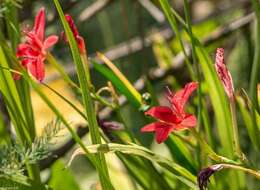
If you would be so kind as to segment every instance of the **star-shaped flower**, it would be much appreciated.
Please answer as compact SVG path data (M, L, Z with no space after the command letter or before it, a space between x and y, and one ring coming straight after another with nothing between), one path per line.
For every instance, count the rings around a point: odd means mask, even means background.
M27 69L28 69L31 74L39 81L43 80L45 75L44 62L46 58L47 53L47 49L54 45L58 40L58 36L54 35L49 36L45 40L44 36L45 30L45 9L41 8L38 13L35 19L34 28L30 31L25 31L26 37L26 42L18 45L16 56L21 59L21 65ZM15 75L14 79L19 79L20 77L19 75Z
M167 97L171 105L171 107L163 106L157 106L153 107L144 113L147 115L154 117L158 120L145 126L141 129L141 132L155 132L155 135L157 143L161 143L165 141L173 130L179 130L194 127L196 126L197 121L195 116L191 114L186 113L184 109L186 103L188 99L192 93L197 87L199 83L193 82L189 82L191 83L186 84L184 88L178 91L174 94L169 90L168 91Z

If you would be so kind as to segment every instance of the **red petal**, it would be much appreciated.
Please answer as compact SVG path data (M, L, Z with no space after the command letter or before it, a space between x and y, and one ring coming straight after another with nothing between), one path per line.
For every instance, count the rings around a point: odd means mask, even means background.
M187 114L181 123L181 125L188 127L193 127L197 125L197 120L195 116L190 114Z
M36 58L39 54L39 52L32 49L30 45L26 44L20 44L17 51L16 55L19 59L19 57L26 58Z
M75 39L76 39L76 38L79 34L76 26L72 17L68 14L66 14L65 17L70 27Z
M157 106L153 107L144 113L147 115L149 115L162 121L172 123L177 123L179 122L178 118L174 115L172 111L169 107L163 106Z
M32 62L32 60L30 59L24 59L21 61L21 65L25 67L26 68L28 64Z
M155 135L157 143L159 144L165 141L168 137L172 129L172 126L168 125L164 125L164 126L159 127L155 129Z
M80 53L81 54L85 54L86 53L85 42L83 38L81 36L77 36L76 38L78 46Z
M43 45L43 41L39 39L39 38L35 33L31 31L32 32L29 32L25 35L27 35L26 41L27 39L27 43L31 46L29 47L35 51L40 51L42 49Z
M29 64L28 63L28 68L30 72L38 81L42 81L43 80L45 75L45 71L44 66L43 59L39 56L37 60L38 61L33 62Z
M172 104L177 115L179 114L183 114L184 112L184 107L188 99L191 95L194 90L198 87L198 83L196 82L191 82L187 84L186 84L184 88L176 92L176 94L174 96L170 97L169 98Z
M33 28L37 36L40 40L41 41L43 41L44 37L45 25L45 9L43 6L38 12L35 18L34 28Z
M19 57L23 56L25 51L31 47L27 44L23 43L22 43L18 45L16 56Z
M49 48L55 44L56 44L58 40L58 36L54 35L52 35L48 37L47 38L44 42L43 47L44 51L45 50Z
M141 132L151 132L156 131L154 130L158 127L161 127L165 125L164 123L158 122L153 122L155 123L151 123L147 125L142 128L141 127Z

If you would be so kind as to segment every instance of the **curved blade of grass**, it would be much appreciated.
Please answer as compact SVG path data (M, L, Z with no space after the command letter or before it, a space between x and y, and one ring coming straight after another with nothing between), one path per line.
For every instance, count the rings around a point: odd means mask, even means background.
M187 55L181 35L178 28L177 22L174 15L171 12L171 7L170 7L168 2L164 0L159 0L159 2L166 16L167 17L172 29L175 33L176 37L178 40L180 44L182 52L183 52L185 58L185 62L187 66L187 67L192 79L195 80L195 78L194 71L193 71L191 63L188 56Z
M77 106L72 103L65 97L57 91L48 85L44 83L42 83L43 85L47 87L47 88L53 92L63 100L69 105L77 112L87 121L87 118L85 114L78 108L77 107Z
M251 0L253 8L255 12L256 16L256 27L255 40L255 44L254 51L255 49L254 56L253 65L252 67L250 79L250 96L252 100L253 104L253 105L260 114L259 101L258 103L257 92L257 82L259 82L260 68L260 43L259 45L260 37L260 4L258 0Z
M29 86L27 82L21 78L19 81L15 81L12 79L16 86L16 89L20 98L21 99L17 101L21 101L23 114L25 115L25 119L26 127L27 127L30 134L30 138L33 139L34 139L35 135L35 128L34 117L31 99ZM13 66L18 68L20 67L20 63L18 63L18 61L12 49L5 43L3 43L2 46L4 52L6 56L6 60L10 63L14 63ZM14 71L8 70L12 72Z
M120 152L126 154L134 155L142 157L158 164L162 167L168 170L174 174L175 175L181 176L193 184L196 184L196 177L183 167L165 158L158 155L146 148L135 144L126 145L113 143L109 143L107 144L99 144L87 146L86 147L90 153L94 154L100 152L106 153L113 152ZM76 155L77 156L78 154L82 154L82 150L78 149L74 152L74 153L70 160L69 165Z
M185 18L188 28L188 33L190 37L191 41L191 45L192 53L191 51L192 56L193 64L195 64L196 76L197 81L200 83L201 83L201 77L199 69L199 63L195 60L197 59L196 56L195 45L196 47L195 39L193 37L193 33L191 21L190 10L189 4L188 0L184 0L184 6ZM198 124L196 125L200 126L202 114L201 112L202 104L201 87L201 85L199 85L198 88L198 114Z
M246 106L245 102L241 96L236 96L236 98L238 105L239 108L246 127L249 135L249 137L255 149L258 150L259 148L259 137L255 131L254 125L251 117L250 112L246 107Z
M22 142L28 141L28 142L32 141L28 135L24 135L29 131L28 129L28 125L26 125L25 115L24 114L20 98L13 79L11 74L9 70L9 66L4 52L2 48L2 46L0 46L0 65L2 68L0 68L0 90L5 98L6 102L8 102L8 110L10 113L16 127L17 131L20 136ZM2 69L4 68L8 68L6 69Z
M101 143L101 139L100 134L98 129L98 125L95 113L93 101L90 94L90 88L87 80L91 76L87 76L86 67L89 65L84 65L81 58L77 44L75 40L72 32L66 20L63 12L58 0L53 0L54 3L59 15L67 38L70 46L70 48L74 62L76 65L78 77L80 85L82 92L83 102L87 116L89 125L89 127L92 143L97 144ZM97 168L99 173L101 184L104 190L105 189L112 190L114 189L110 180L109 177L108 169L106 163L104 155L102 153L95 155L97 162L97 163L101 166Z

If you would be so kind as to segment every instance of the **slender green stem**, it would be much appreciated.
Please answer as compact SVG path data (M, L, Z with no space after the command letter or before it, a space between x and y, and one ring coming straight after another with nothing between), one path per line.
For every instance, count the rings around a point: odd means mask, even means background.
M114 104L111 103L106 100L96 93L91 93L91 97L95 100L106 106L107 106L113 109L115 108Z
M191 73L191 77L194 81L195 78L193 70L188 56L185 49L180 32L179 31L175 16L169 9L170 6L168 1L166 0L159 0L160 3L168 19L171 26L175 33L177 39L178 39L181 46L182 51L185 57L185 62L188 68L190 75Z
M246 159L246 158L241 149L239 141L239 137L237 123L236 111L235 98L233 95L230 99L229 97L230 107L231 115L233 131L233 139L234 149L237 155L240 159L241 161L245 161Z
M59 0L53 0L54 3L58 12L65 31L66 36L68 40L73 59L77 69L77 73L81 90L82 90L82 95L83 103L88 120L91 139L93 144L101 144L101 139L99 131L99 128L94 107L94 102L91 96L90 76L88 71L86 70L88 66L87 59L82 59L82 56L79 51L77 43L75 39L68 23L65 18L63 11L59 2ZM97 162L98 166L96 166L99 174L101 185L103 189L112 190L114 189L112 184L110 180L107 166L104 155L105 154L99 153L95 155L95 159Z
M196 78L199 83L199 84L201 84L201 77L199 69L199 63L195 60L197 60L196 56L195 45L196 44L194 39L193 36L192 26L191 22L190 9L189 5L188 0L184 0L184 7L185 17L188 28L188 33L191 40L191 44L192 50L191 54L192 54L193 65L195 65L196 74ZM201 112L202 104L202 100L201 85L200 85L198 87L198 101L199 99L198 106L198 126L200 126L201 120L201 116L202 116Z
M89 67L89 62L87 56L87 54L86 53L84 54L80 54L83 65L85 70L88 84L91 89L93 88L91 81L91 77ZM84 51L86 52L88 51Z
M35 181L35 183L41 184L40 171L38 164L27 164L27 168L29 177L33 180Z
M229 169L233 169L242 171L251 175L260 180L260 172L258 171L253 170L248 168L244 168L244 167L232 164L219 164L224 168Z
M52 55L51 53L48 53L46 58L49 63L56 69L57 69L57 70L65 81L70 85L73 87L78 88L76 89L80 90L77 84L74 83L70 78L63 68L64 67L61 67L59 63L57 61Z
M63 100L67 103L76 111L87 121L87 117L86 116L81 110L77 108L77 106L72 103L68 99L63 96L57 91L48 85L44 83L42 83L43 85L47 87L47 88L53 92Z
M258 0L251 0L253 8L255 12L256 16L256 26L255 39L254 56L252 68L251 72L250 81L249 92L252 103L252 106L250 111L253 124L253 126L255 133L259 134L259 131L257 126L256 111L260 112L259 104L257 94L257 83L259 82L259 78L260 72L259 73L260 67L260 43L259 45L260 39L260 4Z
M259 45L260 39L260 2L257 0L251 0L256 16L256 24L255 43L255 48L253 64L251 72L250 83L250 96L252 100L253 104L253 108L254 108L260 112L260 110L257 95L257 83L259 79L260 59L260 43ZM255 118L255 114L253 110L254 120Z

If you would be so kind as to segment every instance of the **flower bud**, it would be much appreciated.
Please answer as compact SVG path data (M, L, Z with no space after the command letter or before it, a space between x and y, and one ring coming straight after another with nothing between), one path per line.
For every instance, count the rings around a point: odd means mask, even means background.
M216 56L215 61L215 68L219 78L221 81L225 91L229 98L232 98L234 95L234 90L233 83L231 75L224 62L224 49L222 48L217 48Z

